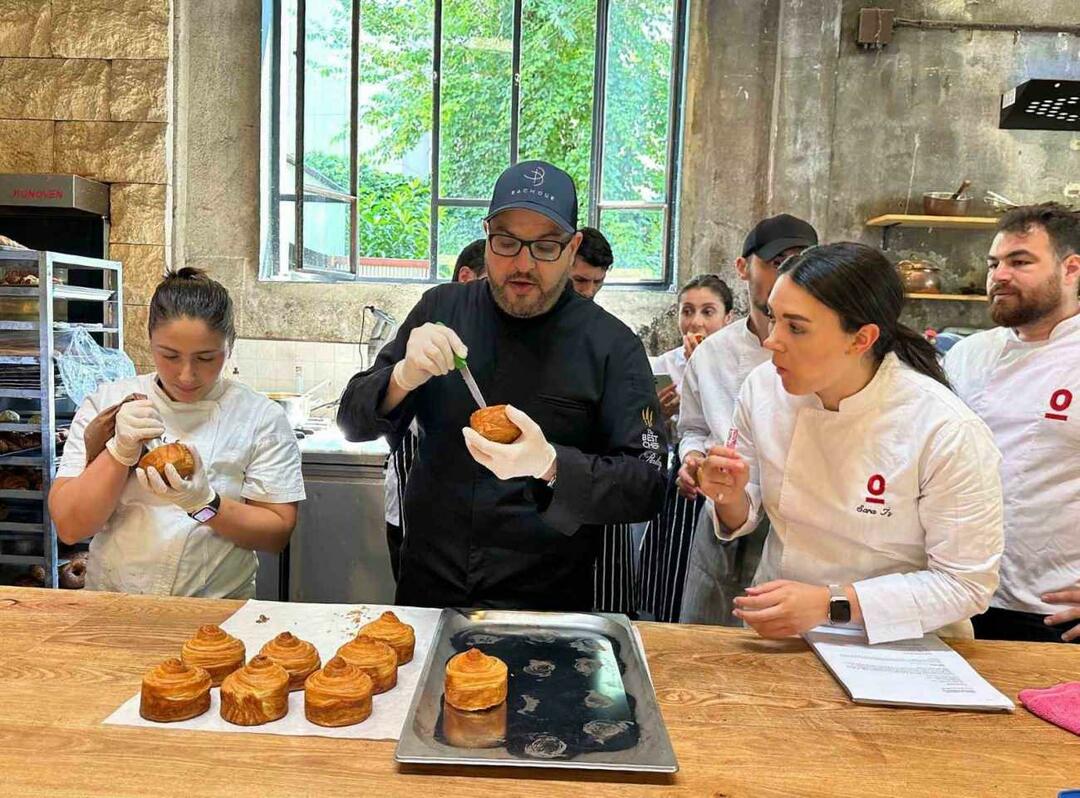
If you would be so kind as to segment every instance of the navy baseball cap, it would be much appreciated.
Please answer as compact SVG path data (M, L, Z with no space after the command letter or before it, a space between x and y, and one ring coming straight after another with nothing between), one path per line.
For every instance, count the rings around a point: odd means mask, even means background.
M818 235L813 226L803 220L788 214L781 214L761 221L750 231L744 242L742 255L744 259L752 255L756 255L763 260L770 261L786 250L795 247L807 248L818 244Z
M521 162L505 170L496 181L485 222L502 211L519 208L533 211L548 217L567 233L577 232L578 207L576 189L573 180L566 172L547 162L533 160Z

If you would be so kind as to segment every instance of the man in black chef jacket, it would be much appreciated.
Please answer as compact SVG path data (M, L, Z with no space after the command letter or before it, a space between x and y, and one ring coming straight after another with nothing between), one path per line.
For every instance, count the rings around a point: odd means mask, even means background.
M643 346L629 328L594 303L577 296L568 279L578 245L576 191L571 177L549 163L529 160L505 170L496 183L485 224L487 280L435 287L426 292L371 368L354 376L343 394L337 420L349 441L398 436L416 417L421 438L403 501L410 528L401 553L396 602L404 605L590 610L593 600L593 570L602 524L651 519L663 501L662 453L666 446L651 372ZM493 444L466 427L476 405L452 359L463 355L488 404L509 403L508 415L524 432L514 444Z

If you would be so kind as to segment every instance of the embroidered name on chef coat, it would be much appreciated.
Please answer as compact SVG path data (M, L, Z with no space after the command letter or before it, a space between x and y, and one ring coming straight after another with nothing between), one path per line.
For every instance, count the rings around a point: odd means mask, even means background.
M887 487L887 482L884 476L880 474L874 474L868 479L866 487L867 494L861 504L856 508L857 512L868 515L878 515L884 517L891 517L892 511L886 502L885 496Z

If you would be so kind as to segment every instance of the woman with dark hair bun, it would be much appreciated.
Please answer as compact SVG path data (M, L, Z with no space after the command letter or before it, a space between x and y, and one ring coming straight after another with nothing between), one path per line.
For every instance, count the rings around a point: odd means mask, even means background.
M984 611L997 585L1002 543L1002 491L998 471L1000 456L985 425L952 392L929 343L899 322L904 293L897 273L881 252L857 243L840 243L810 248L784 263L769 298L770 334L764 343L773 360L752 371L737 400L734 423L735 448L712 447L700 476L703 491L711 501L719 539L729 540L754 530L764 510L773 525L752 587L736 601L735 615L767 637L795 636L824 623L863 626L870 644L912 638L937 630L945 636L972 637L970 617Z
M254 598L257 551L279 552L287 543L296 521L297 503L305 497L298 444L282 409L264 396L221 375L235 339L232 302L225 288L195 268L184 268L163 278L150 301L148 331L155 372L103 385L85 400L75 416L48 503L59 539L70 544L91 536L85 587L119 592L228 598ZM189 453L175 461L154 450L157 466L142 460L145 450L162 443L182 443ZM161 452L183 451L166 445Z

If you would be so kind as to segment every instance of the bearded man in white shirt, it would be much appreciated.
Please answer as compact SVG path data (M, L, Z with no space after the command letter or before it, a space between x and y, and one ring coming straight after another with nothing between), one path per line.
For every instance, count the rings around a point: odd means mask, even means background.
M1000 584L986 613L972 619L977 638L1080 642L1080 544L1080 277L1080 213L1053 203L1016 208L1002 217L988 255L987 291L991 318L999 327L970 336L952 347L944 361L953 388L990 428L1003 457L1001 474L1005 497L1004 524L1005 547L1000 570Z

